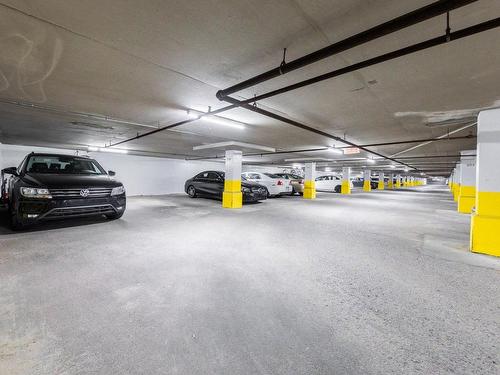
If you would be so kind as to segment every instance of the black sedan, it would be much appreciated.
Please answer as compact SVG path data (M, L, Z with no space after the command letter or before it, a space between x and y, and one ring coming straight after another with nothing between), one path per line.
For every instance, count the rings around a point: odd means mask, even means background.
M190 197L194 198L198 196L209 197L220 199L222 199L222 195L224 190L224 172L220 171L205 171L198 174L185 182L185 191ZM246 180L242 177L241 190L243 194L243 202L245 203L258 201L267 199L268 193L266 187Z
M126 207L126 199L124 186L113 178L114 172L106 172L97 161L86 157L78 156L51 154L38 154L32 153L27 155L18 168L13 167L2 170L2 176L11 175L9 179L3 182L1 195L3 203L7 203L9 210L12 228L19 229L43 220L88 216L104 215L110 219L116 219L122 216Z

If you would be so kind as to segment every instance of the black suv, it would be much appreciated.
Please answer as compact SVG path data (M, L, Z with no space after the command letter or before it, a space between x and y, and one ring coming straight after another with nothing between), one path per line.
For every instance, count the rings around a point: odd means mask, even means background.
M51 154L32 153L26 156L18 168L14 167L2 169L1 199L8 205L12 229L19 229L43 220L86 216L103 215L111 219L116 219L122 216L126 207L126 198L124 186L112 177L116 174L112 171L106 172L95 160L82 156ZM10 177L6 178L7 173Z

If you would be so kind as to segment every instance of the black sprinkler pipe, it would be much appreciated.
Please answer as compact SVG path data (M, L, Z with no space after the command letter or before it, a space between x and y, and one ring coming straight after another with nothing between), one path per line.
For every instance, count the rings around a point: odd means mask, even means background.
M299 58L287 63L283 61L280 66L239 83L223 90L219 90L216 95L219 100L222 100L229 95L242 90L311 64L339 53L411 26L446 13L479 0L440 0L433 3L376 26Z

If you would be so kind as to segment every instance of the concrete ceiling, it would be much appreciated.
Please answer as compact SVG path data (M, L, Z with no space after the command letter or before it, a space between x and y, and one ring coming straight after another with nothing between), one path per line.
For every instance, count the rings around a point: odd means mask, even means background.
M76 1L0 0L0 142L4 143L77 148L120 141L155 128L187 119L186 109L207 110L208 105L215 109L225 106L215 98L216 91L279 65L284 47L288 49L287 60L292 60L329 44L432 2L428 0L318 0L313 2L305 0L246 1L224 0ZM262 101L261 107L301 121L312 127L364 144L437 137L459 128L471 121L480 109L500 105L500 29L496 29ZM214 150L192 151L196 145L234 140L273 147L280 150L315 148L333 145L331 140L238 108L223 115L245 123L245 130L235 129L201 120L120 145L137 153L170 157L214 156ZM446 25L443 16L359 47L239 93L240 98L245 98L442 34ZM451 13L451 28L455 30L500 16L500 1L480 0ZM455 155L461 150L475 148L475 139L436 142L413 150L400 156ZM285 164L287 159L315 157L321 159L343 158L327 151L320 152L247 158L254 162ZM385 155L393 155L414 145L404 144L372 148ZM453 159L412 159L412 163L434 162L433 168L422 165L421 169L447 169L439 163ZM459 136L476 133L474 125L453 135ZM41 108L29 108L12 102L34 103ZM124 123L107 120L102 116L128 121ZM446 121L458 117L455 124ZM91 117L80 114L98 114Z

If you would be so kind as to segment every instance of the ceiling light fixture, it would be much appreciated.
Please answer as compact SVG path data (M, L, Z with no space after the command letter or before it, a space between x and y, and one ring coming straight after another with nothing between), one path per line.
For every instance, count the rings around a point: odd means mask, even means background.
M397 167L394 165L390 165L390 166L391 169L395 169Z
M330 148L329 146L329 151L337 154L343 154L344 152L340 149L338 149L333 146L331 146Z
M205 113L206 112L199 112L191 109L186 111L189 118L197 120L205 120L205 121L238 129L242 130L245 129L245 124L239 121L220 116L210 115L209 112Z
M373 164L375 163L375 160L371 158L368 158L366 159L368 163Z
M124 149L120 149L108 147L102 147L88 146L87 151L90 152L103 152L114 153L127 154L128 152L128 150Z

